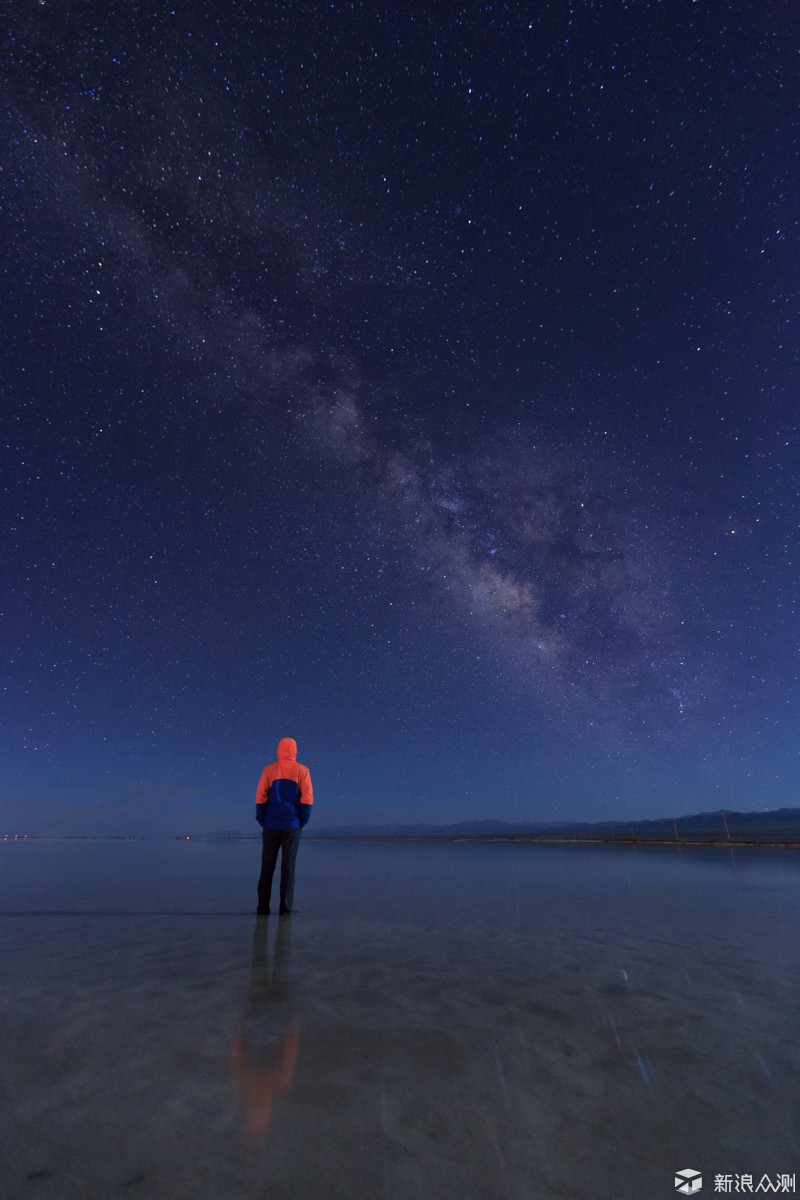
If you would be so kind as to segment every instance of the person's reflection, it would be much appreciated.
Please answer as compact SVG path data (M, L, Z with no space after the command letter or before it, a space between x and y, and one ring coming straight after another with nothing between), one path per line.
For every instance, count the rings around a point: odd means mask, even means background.
M231 1076L233 1088L245 1109L245 1140L258 1145L266 1133L274 1103L290 1088L294 1072L298 1043L297 1027L288 975L291 928L289 920L279 919L271 973L268 956L268 919L262 916L257 920L253 940L252 970L246 1010L241 1031L232 1041Z

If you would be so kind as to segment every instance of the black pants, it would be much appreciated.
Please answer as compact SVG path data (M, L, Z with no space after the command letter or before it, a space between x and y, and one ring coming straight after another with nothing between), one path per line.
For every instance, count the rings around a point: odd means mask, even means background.
M280 911L292 910L296 858L301 835L301 828L280 831L262 830L262 862L261 873L258 884L258 909L265 911L269 910L272 881L279 850L282 849L280 883Z

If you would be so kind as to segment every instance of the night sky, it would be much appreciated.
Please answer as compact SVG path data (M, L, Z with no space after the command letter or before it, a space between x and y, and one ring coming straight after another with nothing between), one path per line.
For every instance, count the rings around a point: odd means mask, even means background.
M0 787L5 824L11 832L128 833L253 829L253 791L281 736L293 736L316 785L313 823L641 818L715 809L798 805L798 410L798 54L800 19L795 0L534 0L525 3L114 3L19 0L4 17L1 206L3 682Z

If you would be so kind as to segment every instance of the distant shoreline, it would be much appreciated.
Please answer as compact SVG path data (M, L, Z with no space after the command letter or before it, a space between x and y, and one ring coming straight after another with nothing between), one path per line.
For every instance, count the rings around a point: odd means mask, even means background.
M678 838L638 837L618 838L586 835L566 836L522 835L307 835L304 840L328 841L413 842L497 843L571 845L670 846L709 846L726 848L739 847L771 847L800 849L800 840L791 839L743 838L720 839L716 838Z
M760 848L800 849L800 841L797 837L781 838L778 830L771 836L763 836L764 830L761 836L733 836L727 839L711 836L680 837L674 838L651 836L617 837L586 833L548 835L520 834L516 835L480 834L444 835L440 834L382 835L375 834L305 835L303 840L321 842L354 842L508 844L644 847L651 846L673 847ZM202 835L51 835L9 834L0 839L4 841L63 840L170 841L174 840L213 843L228 841L261 841L261 834L218 837Z
M800 808L783 808L743 812L730 809L721 809L679 816L636 821L609 820L601 822L518 823L495 820L466 821L453 824L315 825L303 835L307 841L359 841L462 842L561 844L760 846L800 847ZM248 834L238 829L219 829L188 834L110 835L5 834L0 840L119 840L260 841L261 831Z

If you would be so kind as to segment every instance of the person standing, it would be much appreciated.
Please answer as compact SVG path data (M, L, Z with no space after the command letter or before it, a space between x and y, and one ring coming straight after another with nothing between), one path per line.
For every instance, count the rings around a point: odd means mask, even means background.
M278 743L277 761L264 768L256 793L256 820L262 825L262 864L258 887L258 915L270 914L270 898L272 881L279 850L281 850L280 899L279 915L290 915L293 903L295 864L302 829L308 822L313 802L313 791L309 769L296 761L297 747L294 738L282 738Z

